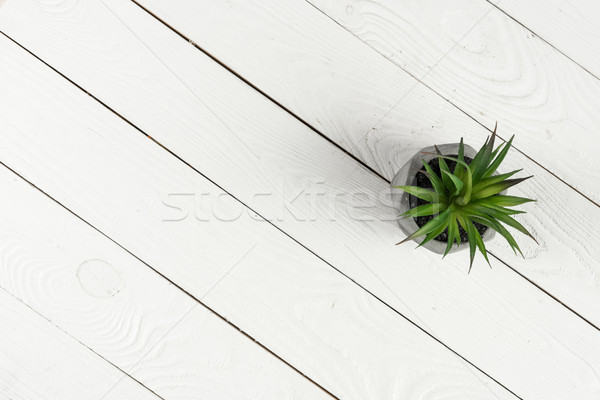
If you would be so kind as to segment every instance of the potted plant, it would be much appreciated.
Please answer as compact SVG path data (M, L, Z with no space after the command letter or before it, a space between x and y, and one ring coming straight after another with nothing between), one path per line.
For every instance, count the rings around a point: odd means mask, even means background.
M525 212L508 208L532 201L532 199L506 195L507 189L531 177L509 179L521 170L500 174L496 172L504 159L512 143L514 135L509 141L494 149L496 128L477 153L472 147L463 144L462 137L460 143L434 146L423 149L401 168L392 181L392 197L395 205L399 210L398 223L408 237L398 244L424 237L419 245L444 256L451 252L469 248L470 252L470 270L472 266L476 250L480 251L489 264L484 242L490 240L496 231L505 238L515 253L522 253L514 238L504 225L514 228L536 240L512 215Z

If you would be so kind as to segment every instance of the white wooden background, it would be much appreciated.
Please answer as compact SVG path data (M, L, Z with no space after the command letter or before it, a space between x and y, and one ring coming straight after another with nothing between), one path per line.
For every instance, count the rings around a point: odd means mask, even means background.
M600 159L600 50L600 4L594 1L438 0L0 0L0 310L0 399L463 399L600 399ZM520 219L541 244L519 237L526 258L517 258L499 236L488 245L493 269L479 257L469 275L466 253L452 254L443 260L423 249L392 245L403 238L387 195L390 178L416 150L434 143L456 142L461 136L474 147L480 146L497 120L502 139L516 133L515 146L504 165L536 176L512 192L537 199Z

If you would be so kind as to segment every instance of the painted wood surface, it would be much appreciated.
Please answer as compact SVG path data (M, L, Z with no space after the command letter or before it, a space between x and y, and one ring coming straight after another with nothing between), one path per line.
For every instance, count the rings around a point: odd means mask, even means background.
M506 131L516 135L519 141L517 147L538 163L600 205L600 182L594 172L600 170L600 159L596 156L600 150L600 117L597 112L600 95L600 81L592 76L502 13L494 9L465 39L462 46L457 46L423 81L438 91L446 98L487 126L492 128L497 120Z
M561 0L537 0L529 1L507 0L491 0L490 2L538 36L553 46L594 75L600 78L600 50L597 45L600 40L600 29L597 22L600 18L600 4L593 0L579 0L575 1Z
M204 2L141 0L142 4L281 103L389 179L419 149L435 143L456 142L460 136L478 148L490 132L434 93L423 89L411 76L399 74L396 67L322 16L318 11L302 3L236 2L209 6ZM514 191L540 200L532 216L526 215L520 220L544 242L539 246L524 237L520 241L528 258L520 260L500 239L491 248L495 255L594 324L600 327L600 309L594 305L600 303L600 246L594 233L600 221L600 209L524 155L514 150L511 164L505 164L504 168L524 168L526 174L533 174L536 178ZM334 11L348 13L359 21L362 16L372 17L358 33L366 37L369 25L388 33L388 25L397 27L390 36L401 37L402 53L410 65L433 65L476 25L496 10L487 3L468 0L460 2L435 2L427 7L411 2L394 2L395 14L372 2L334 2ZM366 106L362 101L374 96L396 104L392 110L372 100ZM509 123L501 122L500 134L507 139L514 131ZM313 89L344 99L338 106L327 95L313 96ZM557 140L550 140L544 145L546 154L552 154ZM529 140L519 132L515 142L518 149ZM304 84L317 76L322 77L317 85ZM320 32L329 39L324 43L312 31ZM386 26L378 16L383 13L389 20ZM411 72L425 74L431 70L427 68ZM388 79L389 86L381 85L381 77ZM243 51L253 48L253 59ZM311 31L300 29L310 21ZM570 165L564 165L564 170L573 170ZM293 26L287 19L292 14ZM594 168L584 173L593 174ZM251 64L248 59L258 60Z
M490 252L550 293L596 326L600 326L600 314L595 306L600 300L600 241L596 234L595 221L600 220L598 207L563 185L553 185L554 180L546 174L542 168L530 162L519 152L513 151L508 153L502 167L503 172L524 168L520 176L535 175L528 182L509 189L511 194L536 199L538 202L522 207L528 213L517 217L537 239L539 244L517 232L519 244L524 253L524 258L515 255L504 239L498 237L486 247ZM474 144L478 147L483 144L477 127L449 103L436 105L437 114L431 114L426 104L417 111L412 105L422 103L431 93L426 87L419 87L412 92L397 107L384 118L370 136L369 141L376 154L383 159L390 160L390 166L392 170L400 167L419 150L429 145L431 136L435 135L438 143L451 143L453 135L446 132L449 126L453 132L461 132L466 142Z
M517 134L516 147L552 173L596 203L600 205L600 180L595 179L594 171L600 170L600 161L596 155L600 150L600 139L597 134L600 127L600 116L595 112L600 94L600 81L539 38L486 2L475 0L456 2L431 1L429 6L411 1L347 1L311 0L321 10L388 59L418 77L426 84L471 117L491 129L497 120L509 135ZM414 31L414 26L424 27L423 20L429 20L429 25L448 29L428 29L421 42L426 49L433 47L432 43L454 41L455 45L445 52L438 51L436 65L423 74L422 64L416 55L419 48L412 37L406 37ZM586 48L596 48L590 45L583 39L580 44ZM345 12L343 5L352 9L351 13ZM573 168L575 162L586 168ZM474 13L485 17L476 20ZM394 30L386 28L391 25L396 26ZM431 14L431 8L439 10Z
M551 201L540 204L546 215L558 214L552 218L542 218L546 224L539 224L535 221L523 221L540 236L547 232L565 232L560 236L549 235L540 248L532 242L521 241L529 258L525 261L515 257L502 242L499 248L493 248L495 254L534 281L584 317L599 326L600 312L594 304L600 300L600 283L597 263L598 247L587 243L600 218L600 214L583 199L579 199L571 193L569 188L563 185L525 157L517 154L516 168L526 166L526 170L536 175L541 181L532 196L541 199L554 199L559 192L558 204L570 204L559 214ZM417 101L409 102L403 99L397 107L405 117L397 120L401 123L394 125L393 136L389 137L372 129L366 137L359 129L339 134L346 137L339 142L353 142L378 161L373 166L390 178L407 157L405 150L412 152L429 144L432 136L439 142L450 142L456 139L452 132L460 132L473 143L478 143L486 132L464 115L461 120L459 113L433 94L423 91L421 96L409 96ZM147 116L142 109L141 114L136 120L150 134L156 129L156 125L145 124ZM127 104L119 103L119 109L136 108L142 97L135 97ZM101 84L94 86L94 82L87 80L97 94L109 88ZM415 132L422 134L423 141L413 141ZM236 143L243 152L248 153L249 149L241 143ZM229 20L223 21L222 26L238 25ZM70 72L78 66L69 64L64 67ZM251 9L244 9L240 15L246 15ZM273 61L276 53L269 53L272 57L267 60ZM178 56L172 53L161 59ZM44 53L45 58L50 59L53 55ZM31 26L26 32L32 32L35 26ZM139 109L127 115L139 114ZM173 80L173 86L182 84ZM296 43L302 43L301 38L297 38ZM25 27L25 19L19 26ZM536 257L540 262L531 262ZM412 114L419 118L407 117ZM59 40L60 45L66 41ZM345 119L338 115L340 121ZM306 103L314 104L313 100ZM188 15L202 15L192 13Z
M0 167L0 184L5 193L0 200L0 257L2 261L0 286L78 341L71 347L78 348L82 344L130 375L161 397L167 399L201 398L226 399L330 399L326 393L279 360L266 352L210 311L114 243L5 168ZM96 384L106 393L82 392L78 398L98 398L119 395L121 388L115 379L98 374ZM55 380L55 385L68 387L76 375L67 373L57 377L40 370L36 381ZM23 327L16 332L32 340L33 333ZM67 351L64 356L57 355L67 365L72 358ZM25 365L24 370L31 374L35 368ZM95 379L92 373L82 384ZM38 338L40 345L52 343Z
M16 95L2 98L0 124L4 129L0 159L129 250L145 262L220 313L224 317L342 399L399 398L511 399L515 397L404 319L265 221L261 220L236 201L77 88L5 38L1 38L0 53L9 56L0 63L0 83ZM216 340L210 333L227 334L208 318L190 314L148 355L143 364L131 366L130 372L168 398L189 397L205 379L218 381L206 391L222 388L220 379L253 383L247 395L256 398L301 398L300 390L276 391L275 383L259 379L266 375L275 380L275 372L267 366L260 368L237 352L234 344ZM112 315L107 311L81 325L78 329L110 333L114 329L93 329L105 322L101 315ZM212 205L194 211L184 202L206 193ZM125 343L141 346L123 329L116 354L130 355ZM138 291L157 293L150 285L156 275L147 275ZM200 357L209 350L223 358ZM171 312L170 319L181 318L181 313ZM232 382L232 394L241 395ZM102 344L109 340L101 336L97 339ZM181 220L183 210L191 213ZM178 198L175 193L192 194ZM278 383L286 388L287 380Z
M307 0L311 4L369 46L375 49L379 54L392 61L417 78L421 78L437 65L440 60L457 45L472 28L480 23L494 7L483 0L456 0L451 3L443 0L402 0L398 1L372 0Z
M388 184L364 169L313 132L234 78L178 37L168 35L143 18L143 14L128 14L126 3L116 13L132 27L140 17L135 39L152 44L152 51L134 51L141 45L129 46L122 28L111 24L104 32L103 43L119 55L99 65L106 71L117 72L130 63L141 66L125 80L115 79L120 85L119 97L108 79L96 86L89 79L90 91L119 109L127 119L134 120L156 139L166 143L184 159L191 159L200 171L231 188L234 194L360 283L374 290L379 296L519 394L533 398L568 393L571 397L587 398L597 395L598 381L594 373L598 361L593 349L599 332L501 265L493 271L479 267L471 276L464 275L465 256L457 253L442 265L437 257L390 245L399 234L389 206L384 203L359 210L366 203L358 198L380 199ZM141 144L112 146L124 149L136 148L136 152L123 158L107 151L96 166L89 161L100 156L89 151L72 155L59 147L57 154L34 153L35 165L21 156L36 149L24 134L11 136L11 151L3 154L35 181L44 183L51 192L69 202L70 206L152 260L161 261L161 248L185 249L189 261L203 233L185 234L163 228L147 231L159 214L149 204L139 209L125 197L149 199L161 192L152 187L142 190L142 185L157 181L164 185L162 194L174 193L183 173L165 176L169 158L162 160ZM317 180L324 180L323 189L329 194L342 194L338 210L343 210L331 221L332 199L318 200L318 207L311 208L311 199L283 205L281 199L291 200L302 190ZM269 301L243 301L231 311L246 318L260 314L261 307L283 306L281 296L260 291ZM77 146L77 140L93 140L76 148L97 150L103 141L92 136L78 137L64 127L62 121L50 118L60 135L69 135L59 141ZM70 46L88 50L85 69L75 61L59 68L77 80L72 73L85 71L92 76L98 62L90 48L71 42ZM149 102L130 107L131 93L138 100L150 97L136 94L135 87L144 87L170 107L168 116ZM126 179L122 158L134 166L141 166L149 178ZM98 173L105 164L113 166L116 176L129 184L105 184L107 177ZM69 177L69 186L60 183L39 163L58 168ZM172 266L189 286L195 285L186 269L176 263L150 262ZM29 30L32 35L43 30L47 39L60 35L59 24ZM57 47L58 40L47 40L48 48L65 59L65 47ZM79 38L89 47L89 26L82 22ZM146 115L154 115L153 125L136 118L136 110ZM274 211L286 210L295 212L296 217L278 218ZM185 118L173 118L173 111L188 108ZM147 84L156 81L170 89L159 91ZM42 55L53 65L60 60L48 52ZM236 281L226 278L218 288L225 290ZM294 315L297 311L288 304L281 316ZM204 108L207 104L220 117L217 122ZM85 22L85 11L79 7L74 14ZM78 174L68 175L69 165L77 165ZM198 193L202 191L179 188L176 193ZM309 210L317 212L315 220L306 221ZM91 181L82 179L83 170L95 178ZM37 134L35 140L57 140ZM239 156L234 160L226 158L233 150ZM557 375L566 377L559 385L553 377ZM96 19L108 14L93 10ZM236 219L236 232L241 232L240 219ZM283 251L282 260L295 259ZM213 125L207 129L194 119ZM23 38L25 45L31 47L32 39ZM247 279L260 279L250 271ZM133 140L121 134L118 141ZM119 42L110 42L110 37L120 37ZM136 77L141 77L146 86L140 85ZM237 244L232 249L251 247ZM240 287L252 287L245 280ZM106 188L116 190L111 197ZM506 296L506 288L511 288L511 296ZM51 79L44 74L45 86ZM231 296L218 300L231 302ZM256 197L267 192L275 195ZM53 87L54 96L61 91Z
M0 290L0 320L2 324L0 331L0 400L76 400L92 398L110 400L124 399L139 400L157 400L159 397L83 346L56 326L54 321L49 321L28 307L1 287ZM3 254L2 259L3 267L9 257L18 258L18 254Z

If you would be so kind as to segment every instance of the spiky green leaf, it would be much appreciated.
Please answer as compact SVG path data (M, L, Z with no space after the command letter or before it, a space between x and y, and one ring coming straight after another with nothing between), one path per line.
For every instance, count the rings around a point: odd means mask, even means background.
M491 215L499 221L502 222L511 227L516 229L522 233L532 238L536 243L537 244L539 244L532 234L521 224L513 218L503 213L493 213L495 214Z
M477 243L476 234L478 234L476 228L470 220L462 218L464 228L467 233L469 244L470 258L469 273L473 264Z
M514 138L514 134L508 142L498 148L502 147L502 149L498 155L490 165L485 171L482 178L486 178L491 176L497 169L504 159L510 148L512 144Z
M499 206L510 207L520 205L529 202L535 202L536 200L521 197L505 195L495 195L485 198L486 202L494 205Z
M524 256L515 239L510 233L501 223L497 221L492 218L486 217L473 217L476 221L492 229L493 229L506 239L514 253L517 254L517 250L524 258Z
M447 245L444 253L443 256L444 257L448 254L451 249L451 248L454 243L455 239L458 234L457 223L456 218L454 214L450 214L449 218L448 229L448 234Z
M492 156L494 151L494 145L496 136L497 122L493 132L489 139L480 150L471 164L473 179L475 182L479 181L485 172L492 160Z
M447 229L448 235L444 256L450 252L454 243L461 244L460 228L464 229L469 240L470 262L469 271L471 270L477 248L482 253L487 263L491 266L483 240L474 224L481 223L503 236L515 252L521 252L515 240L504 224L533 237L522 225L510 216L524 212L523 211L507 208L535 200L514 196L500 195L503 191L529 178L508 179L521 170L498 175L494 175L505 158L514 138L494 149L496 126L492 134L488 137L469 165L464 162L464 144L461 138L457 157L443 156L436 145L434 153L426 153L438 158L440 169L440 175L435 174L428 163L423 162L425 168L421 172L428 176L434 190L419 190L412 187L399 187L404 190L409 191L421 198L426 197L430 204L418 207L405 213L404 216L419 216L425 214L434 215L436 210L440 213L400 243L425 235L419 246L423 246ZM451 160L457 163L453 171L449 170L446 160ZM438 201L431 201L436 193Z
M495 195L503 191L532 177L533 176L529 176L524 178L510 179L494 184L488 186L484 188L473 194L472 198L474 200L478 199L485 198Z
M441 152L435 144L434 147L438 156L438 161L441 173L441 177L445 187L450 193L454 190L454 186L451 179L445 174L450 173L450 170Z
M458 195L462 188L463 188L464 184L460 178L453 174L442 169L442 173L448 177L451 181L451 186L454 187L450 191L452 196Z
M447 227L448 225L448 219L446 219L443 224L441 224L435 229L428 233L424 239L417 247L420 247L424 245L441 234Z
M438 194L431 190L422 188L417 186L394 186L394 188L400 189L421 199L431 203L439 202L439 198Z
M471 204L475 204L495 211L501 212L507 215L513 215L525 213L525 211L517 210L510 209L505 207L495 205L487 202L487 199L480 199L482 200L477 200L471 203Z
M457 220L458 222L458 213L454 212L455 217L453 220L455 235L455 239L457 246L460 245L461 241L459 227Z
M493 184L499 183L506 180L518 172L522 171L522 169L518 169L520 170L515 170L508 173L493 176L483 179L476 183L473 187L473 192L477 192Z
M473 226L475 239L476 240L476 244L478 248L483 255L485 259L490 267L491 269L491 265L488 258L486 249L483 241L477 229Z
M472 188L472 175L471 170L469 165L463 161L458 160L457 158L446 156L438 156L445 159L452 160L464 166L466 170L466 175L462 180L464 185L460 196L455 200L457 204L461 205L465 205L469 202L471 198ZM430 153L424 153L427 154L432 154Z
M463 138L461 137L459 145L458 155L457 159L461 162L457 162L454 170L454 174L461 179L462 179L465 171L465 167L461 163L464 162L464 147Z
M400 215L401 217L405 218L412 217L427 216L436 214L442 211L447 207L447 203L430 203L422 205L413 208Z
M403 240L396 244L401 244L410 240L426 235L440 227L440 225L447 224L448 222L447 216L448 216L453 208L450 206L439 214L416 231Z
M440 177L436 174L428 163L422 158L422 162L426 171L419 170L426 175L430 181L435 191L440 197L440 199L444 200L446 196L445 195L445 188L443 183Z

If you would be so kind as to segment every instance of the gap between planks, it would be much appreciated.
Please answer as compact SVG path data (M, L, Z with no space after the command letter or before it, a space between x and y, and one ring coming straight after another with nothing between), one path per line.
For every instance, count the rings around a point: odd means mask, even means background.
M389 184L389 180L366 163L334 141L308 122L243 77L243 76L197 44L188 37L135 0L130 0L136 5L172 31L181 38L189 43L236 77L282 109L304 125L333 145L339 150L357 162L364 168L382 179ZM581 319L600 332L600 328L533 281L520 273L506 261L488 251L488 253L521 277ZM245 207L251 210L264 219L261 215L196 169L173 152L155 140L129 121L93 96L98 101L166 150L171 154L232 196ZM459 110L468 117L491 133L492 131L475 118L443 96L410 72L399 67L421 84ZM586 199L600 208L600 205L572 186L522 151L513 146L513 148L552 175ZM372 293L334 266L328 263L330 266L383 303L392 308L381 299ZM269 221L269 223L323 261L327 262L311 250ZM355 35L308 1L309 4L333 22L350 33L359 40ZM52 67L51 68L81 89L85 90ZM383 54L376 50L378 54L387 59ZM503 137L498 136L501 140L506 141ZM483 20L488 14L487 12L482 19ZM12 42L18 43L11 38ZM395 104L392 109L398 105ZM3 35L8 36L0 31Z
M510 269L534 286L543 292L565 308L593 327L600 331L600 328L595 324L567 305L555 296L542 287L526 276L518 271L503 260L488 250L487 253L489 254Z
M385 178L380 174L361 160L341 147L339 145L277 101L249 82L232 69L200 47L191 40L142 6L136 0L131 0L137 5L156 19L174 32L183 39L187 41L249 86L276 104L303 124L335 146L360 164L365 168L389 183L389 180ZM221 189L229 194L244 206L253 211L262 218L264 218L223 188L197 170L159 142L151 137L114 110L61 73L4 33L0 32L5 36L35 57L43 63L100 103L136 129L152 140L164 149L196 172L203 176ZM555 300L564 307L598 330L599 328L564 304L555 297L518 272L505 261L490 253L493 256L527 281ZM332 265L327 263L333 268L368 293L396 312L393 308L348 276ZM468 114L425 84L422 84L454 106L470 118L481 124L480 122L476 120ZM322 260L325 261L312 251L269 221L269 223L316 256ZM403 315L398 313L414 325L422 329ZM458 355L458 354L448 347L443 342L439 342L442 344ZM419 82L421 81L413 75L408 73ZM519 150L522 154L531 159L531 158ZM465 359L470 364L479 369L467 360ZM566 182L559 178L564 184ZM430 336L437 340L436 337ZM582 194L575 189L578 193Z
M533 30L505 11L497 5L501 2L495 3L489 0L484 0L488 3L501 12L516 23L544 42L556 51L561 54L566 58L593 77L600 80L600 78L588 69L565 53L543 37L538 34Z
M427 72L424 76L420 77L417 76L407 69L395 63L376 48L369 46L383 58L391 62L422 85L454 107L466 116L491 133L492 130L455 103L444 96L422 80L443 60L460 41L456 45L436 62ZM517 151L556 178L571 189L596 206L600 208L599 204L588 196L567 182L562 178L518 148L513 145L512 148ZM551 47L581 68L597 79L597 77L586 69L546 41L528 28L493 4L497 9L546 43ZM309 1L303 0L308 4L341 28L350 34L362 43L364 43L362 39L339 22L334 19ZM197 48L222 65L223 64L172 27L139 4L136 0L131 0L156 18L183 38L189 41ZM359 159L357 161L380 176L382 175L375 171ZM397 105L401 103L402 99L387 112L392 111ZM496 136L506 142L506 140L499 135ZM336 146L346 152L347 151L336 144ZM483 20L489 13L488 11L481 20ZM305 123L308 126L317 131L315 128ZM244 82L248 82L245 79L241 78ZM280 106L284 109L287 110L284 106ZM273 101L279 105L278 101ZM352 154L349 155L356 159ZM231 68L225 67L231 71ZM236 76L240 75L234 72ZM271 97L264 95L270 99ZM381 119L385 118L386 114ZM253 87L255 85L249 84ZM296 115L290 112L294 116ZM324 135L319 132L320 135ZM489 0L484 1L490 2Z
M7 169L14 174L78 219L126 252L164 279L195 302L203 307L239 332L248 339L279 360L316 386L332 398L339 400L340 399L294 366L237 326L221 315L202 301L202 298L197 298L175 282L147 263L125 247L98 228L74 212L59 201L0 160L0 165ZM80 341L73 337L56 325L53 324L63 332L116 368L124 374L132 379L162 399L157 394L128 373L111 362ZM74 83L69 81L126 122L139 131L140 130L93 96ZM23 304L51 323L52 322L32 308L18 299ZM150 139L164 149L164 147L150 137ZM217 286L216 284L209 292Z
M123 377L128 377L161 400L166 400L136 378L94 350L90 347L73 336L52 321L19 298L2 287L0 285L0 290L1 290L27 308L70 338L119 371L123 374L122 378L106 393L103 398L115 388L121 381ZM18 174L13 170L5 165L1 160L0 163L1 165L23 180L28 183L34 188L51 199L64 208L64 206L48 195ZM2 4L2 0L0 0L0 7ZM72 213L74 215L78 218L79 217ZM67 209L67 211L71 211Z
M286 232L239 199L217 183L212 180L161 143L146 133L122 115L91 93L25 47L4 32L0 30L0 34L25 51L40 62L111 112L193 171L206 179L263 220L296 243L374 298L386 307L412 325L420 331L434 340L460 359L484 375L517 398L522 399L521 397L495 378L466 358L462 355L393 307L381 298L310 249ZM183 288L98 228L71 210L59 201L0 160L0 164L19 177L83 222L118 246L201 305L272 355L281 361L332 397L339 400L339 398L287 361L251 336ZM338 144L326 137L301 119L276 102L276 104L338 148ZM389 184L389 180L380 175L350 153L340 148L346 154ZM178 33L182 38L191 43L198 49L202 51L198 46ZM234 75L246 83L244 79L234 73ZM254 89L263 94L252 85L249 85Z
M347 165L354 164L353 162L346 162L345 164ZM344 157L338 154L338 157L336 158L344 158ZM148 132L151 133L152 133L149 128L148 127ZM191 53L194 51L190 49L190 53ZM181 47L185 47L184 46L182 43L181 46ZM225 75L225 71L221 72ZM528 286L525 282L524 286ZM202 169L201 167L200 169L204 171L203 167ZM181 42L186 44L185 45L187 45L187 43L183 42ZM120 107L116 106L114 107L118 108ZM140 123L142 122L137 122L136 120L136 123ZM383 187L384 187L384 185L380 185ZM390 303L393 304L393 302ZM86 85L88 84L83 84ZM179 153L182 154L184 153ZM348 161L350 160L345 160ZM363 172L365 171L360 171ZM193 54L189 54L191 55ZM140 126L142 126L141 124ZM165 143L167 143L166 141ZM315 143L317 143L316 141ZM219 176L218 174L217 176ZM543 297L545 297L544 295ZM264 211L263 212L264 214Z
M321 132L290 109L262 90L212 54L197 44L181 32L144 6L136 0L131 0L132 2L159 22L168 28L181 38L189 43L219 65L225 69L254 90L274 103L280 108L327 141L368 170L388 183L391 183L387 178L346 149L341 146L336 142Z

